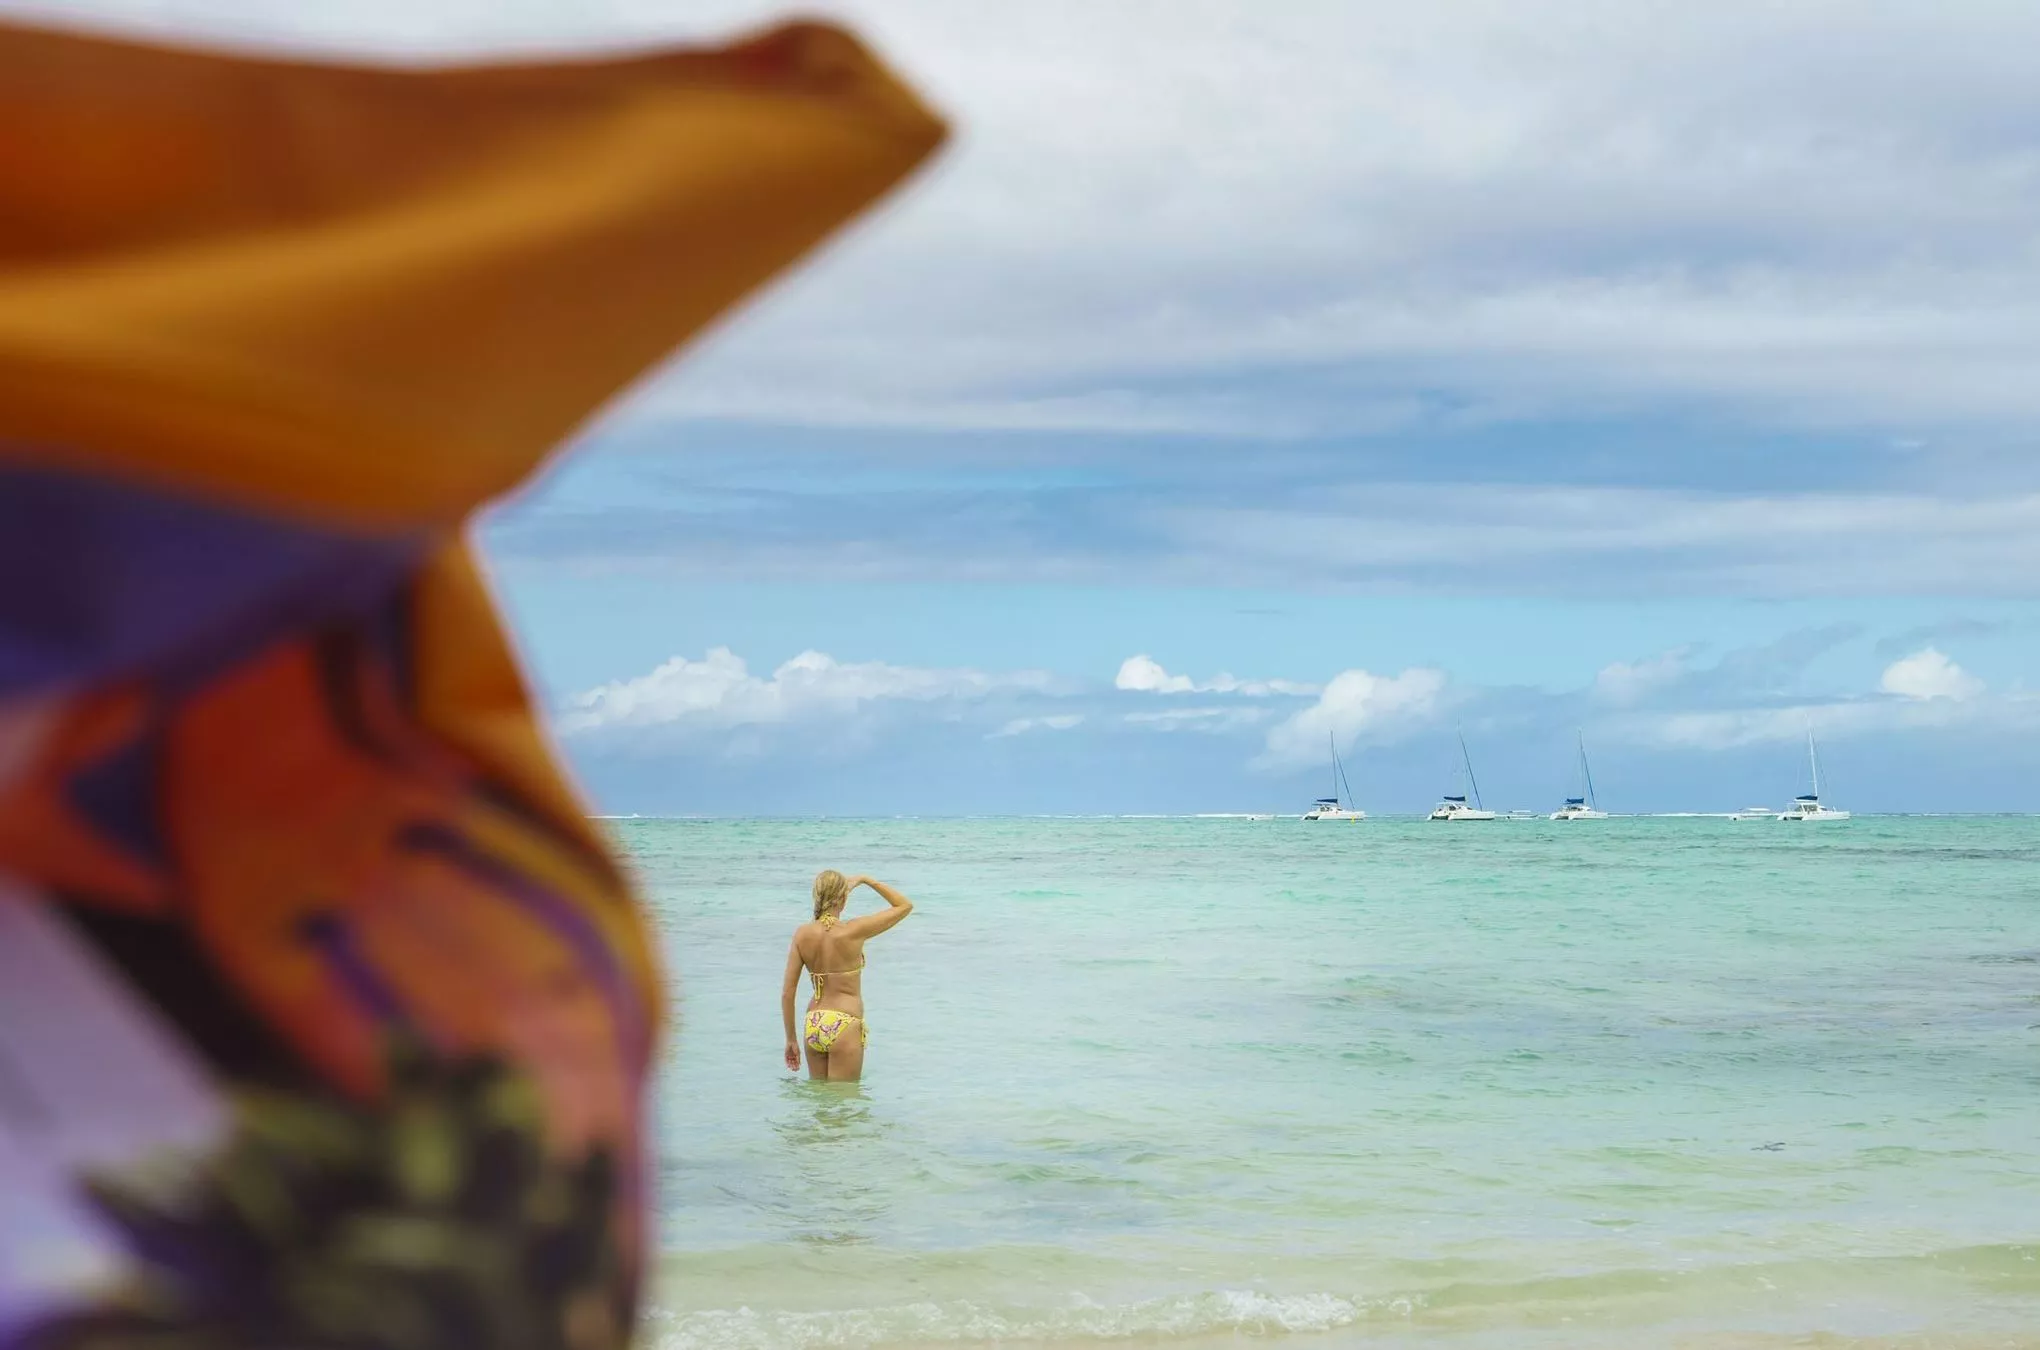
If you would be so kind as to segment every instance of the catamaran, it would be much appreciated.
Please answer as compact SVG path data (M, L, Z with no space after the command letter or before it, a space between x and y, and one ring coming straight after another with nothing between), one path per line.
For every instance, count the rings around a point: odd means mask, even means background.
M1469 805L1466 794L1444 796L1427 818L1432 821L1495 821L1496 813L1483 808L1463 734L1459 738L1462 754L1463 771L1473 799L1473 805Z
M1303 820L1359 820L1365 818L1365 813L1360 809L1343 804L1340 793L1343 787L1346 801L1352 796L1336 747L1336 734L1330 736L1333 773L1334 795L1317 799L1310 810L1303 815Z
M1812 792L1796 797L1791 807L1775 816L1777 820L1797 822L1819 822L1848 820L1850 812L1827 807L1821 803L1817 753L1813 735L1809 728L1807 740L1812 778Z
M1583 796L1566 798L1561 808L1548 817L1553 821L1596 820L1608 818L1606 813L1599 810L1595 796L1593 782L1581 732L1578 739L1579 765L1583 781Z

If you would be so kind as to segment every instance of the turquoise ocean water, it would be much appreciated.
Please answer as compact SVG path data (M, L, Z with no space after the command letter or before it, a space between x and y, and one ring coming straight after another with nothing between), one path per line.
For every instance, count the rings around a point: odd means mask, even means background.
M2040 819L1861 818L1820 828L1702 818L1472 824L1224 819L614 822L654 909L678 995L657 1104L661 1257L644 1342L651 1347L1297 1343L1453 1346L2040 1346ZM827 865L886 877L918 900L915 914L869 947L870 1054L861 1088L815 1087L781 1067L777 980L813 872Z

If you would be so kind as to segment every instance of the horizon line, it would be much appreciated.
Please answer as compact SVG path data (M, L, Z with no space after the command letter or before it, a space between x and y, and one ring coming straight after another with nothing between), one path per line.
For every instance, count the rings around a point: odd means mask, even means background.
M828 813L742 814L676 813L589 813L583 818L600 821L814 821L991 820L1241 820L1248 821L1301 820L1301 812L1168 812L1017 812L832 814ZM1850 816L1855 819L1946 818L2003 819L2040 817L2040 811L1863 811L1851 809ZM1607 812L1609 819L1728 819L1739 815L1739 811ZM1369 812L1362 820L1427 820L1427 812ZM1526 819L1548 820L1550 813L1537 810Z

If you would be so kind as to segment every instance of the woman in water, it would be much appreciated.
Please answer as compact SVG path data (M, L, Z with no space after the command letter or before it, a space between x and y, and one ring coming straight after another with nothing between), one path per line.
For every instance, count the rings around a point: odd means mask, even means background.
M896 926L913 908L912 902L885 883L863 876L848 878L833 869L818 873L813 885L814 921L797 928L790 946L782 989L782 1006L785 1034L784 1061L789 1072L799 1070L799 1044L804 1038L810 1079L852 1082L860 1078L867 1036L861 987L865 940ZM868 886L888 903L885 910L847 920L842 917L850 893L859 885ZM803 966L812 974L813 992L805 1017L804 1037L797 1039L794 1007L797 985Z

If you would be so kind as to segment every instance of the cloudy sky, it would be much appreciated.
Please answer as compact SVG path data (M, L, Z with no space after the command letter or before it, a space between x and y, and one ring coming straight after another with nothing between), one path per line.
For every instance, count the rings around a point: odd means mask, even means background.
M645 813L1294 810L1327 786L1326 743L1335 734L1368 810L1416 811L1450 788L1463 729L1489 805L1548 808L1573 789L1573 736L1585 732L1604 804L1616 810L1729 809L1803 791L1807 729L1819 732L1830 800L1860 810L2040 810L2040 626L2040 81L2040 7L2008 3L1458 4L877 0L805 7L845 16L957 123L943 161L834 247L601 418L568 463L487 521L484 542L563 744L604 809ZM4 5L172 33L426 56L720 36L775 12L750 2L375 0L317 8L219 0Z

